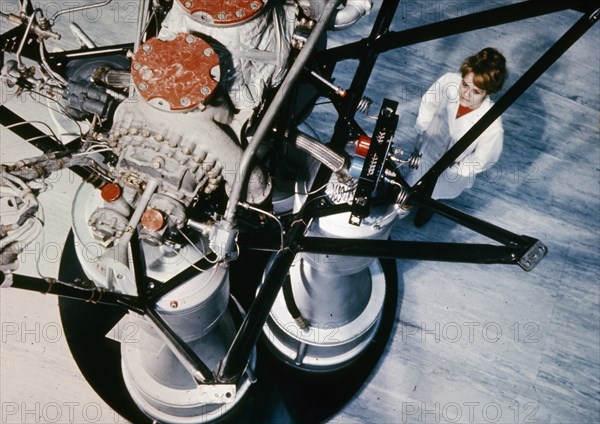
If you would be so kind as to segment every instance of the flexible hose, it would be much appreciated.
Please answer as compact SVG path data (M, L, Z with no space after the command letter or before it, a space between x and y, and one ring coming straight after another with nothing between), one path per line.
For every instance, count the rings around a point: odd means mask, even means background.
M300 149L308 153L328 168L337 173L343 169L345 164L345 160L343 156L335 152L323 144L304 133L299 132L295 139L295 145Z

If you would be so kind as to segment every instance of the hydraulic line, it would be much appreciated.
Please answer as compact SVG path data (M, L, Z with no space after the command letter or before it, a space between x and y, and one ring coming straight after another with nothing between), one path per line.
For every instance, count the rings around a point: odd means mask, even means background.
M298 132L295 141L296 147L308 153L328 168L337 173L342 171L344 169L345 161L344 157L313 138L302 132Z

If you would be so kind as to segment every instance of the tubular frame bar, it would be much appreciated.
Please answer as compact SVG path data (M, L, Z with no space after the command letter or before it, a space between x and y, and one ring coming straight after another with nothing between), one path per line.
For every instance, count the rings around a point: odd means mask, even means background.
M354 118L359 103L363 95L379 55L377 51L371 47L382 37L388 32L400 0L384 0L382 4L370 34L369 37L363 40L365 44L357 58L359 58L359 64L356 70L350 86L345 97L339 101L339 106L335 105L339 115L330 144L335 150L343 148L344 144L348 141L350 131L354 126ZM333 72L333 66L330 66L326 74ZM317 54L317 59L321 54ZM336 64L340 60L335 60Z
M208 367L189 346L186 342L177 335L168 324L160 315L154 307L150 307L146 309L146 316L159 331L161 338L167 345L172 352L186 369L198 383L210 383L214 381L214 377L212 371Z
M62 62L70 60L74 60L82 58L93 58L114 55L121 55L126 56L127 52L132 51L134 46L131 42L122 44L108 46L104 46L88 49L78 49L60 52L48 53L48 62L57 65Z
M302 221L297 221L291 228L286 238L286 247L277 253L267 272L263 282L230 347L226 355L220 363L217 375L218 382L225 383L236 381L242 374L261 333L277 295L285 281L299 248L295 240L303 234L306 227Z
M144 314L145 306L137 297L102 290L95 287L93 289L79 288L59 282L53 279L46 279L18 274L10 274L6 279L12 279L12 283L6 287L17 288L37 292L43 294L51 294L84 301L91 303L99 303L108 305L117 306L133 311L140 314Z
M429 197L418 192L416 192L410 196L417 204L433 210L443 216L450 219L458 224L505 245L516 247L520 246L524 243L534 239L527 236L518 235L507 230L472 216Z
M376 39L367 38L351 43L331 48L317 54L317 58L321 64L331 64L345 60L360 58L365 48L371 48L378 53L383 53L390 50L463 33L504 24L570 9L581 11L593 12L598 6L598 2L593 0L555 0L551 1L541 0L531 0L512 5L505 6L421 26L400 31L393 31L382 35Z
M394 259L403 259L481 264L517 264L524 255L535 243L530 243L519 246L503 246L484 244L446 243L386 240L344 239L339 239L316 237L303 237L298 242L302 252L309 253Z

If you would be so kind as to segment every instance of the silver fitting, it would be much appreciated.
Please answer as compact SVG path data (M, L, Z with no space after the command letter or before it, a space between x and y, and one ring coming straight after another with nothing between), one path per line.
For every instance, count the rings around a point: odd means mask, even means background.
M233 260L238 258L238 251L236 245L238 230L234 228L226 228L219 224L214 224L210 230L209 239L209 245L211 249L217 256L218 260Z

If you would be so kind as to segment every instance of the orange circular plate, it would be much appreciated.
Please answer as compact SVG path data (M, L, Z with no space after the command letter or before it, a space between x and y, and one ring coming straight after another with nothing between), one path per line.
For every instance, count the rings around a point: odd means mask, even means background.
M252 18L263 9L268 0L238 0L226 0L222 1L206 0L177 0L186 10L196 18L204 23L218 25L230 25L242 23Z
M143 214L141 218L141 223L144 228L151 231L158 231L163 228L165 223L165 219L163 215L159 210L155 209L147 209Z
M211 77L211 70L219 64L218 56L212 47L206 42L200 38L189 34L178 34L174 40L165 41L153 38L144 43L134 55L132 65L132 79L141 97L152 105L160 109L180 112L192 110L210 98L218 83Z

